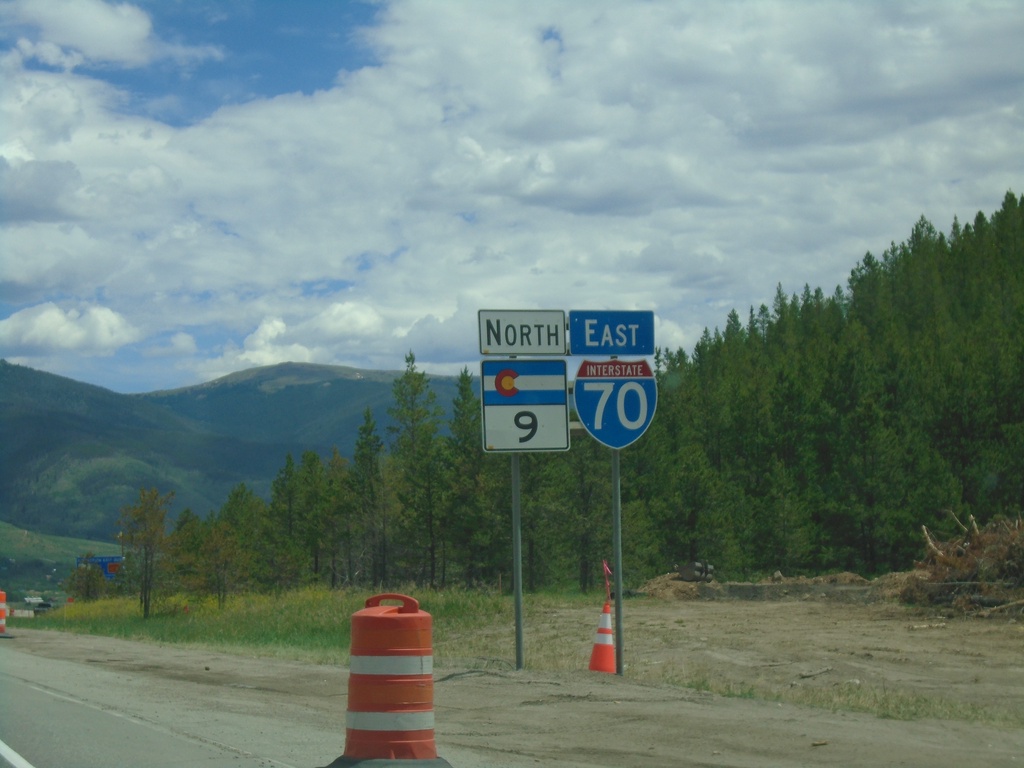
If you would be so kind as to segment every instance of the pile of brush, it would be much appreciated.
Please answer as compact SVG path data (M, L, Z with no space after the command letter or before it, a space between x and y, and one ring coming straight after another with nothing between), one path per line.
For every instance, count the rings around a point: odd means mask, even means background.
M901 598L906 602L948 603L968 613L987 616L1008 611L1024 612L1024 521L1021 517L995 520L980 528L972 515L966 525L950 512L960 531L959 535L947 541L938 540L926 526L922 526L926 549L925 559L916 565L926 573L926 578L909 582Z

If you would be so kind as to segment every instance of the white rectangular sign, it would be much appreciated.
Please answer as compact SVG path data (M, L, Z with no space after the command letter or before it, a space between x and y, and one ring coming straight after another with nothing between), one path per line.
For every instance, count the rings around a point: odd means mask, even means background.
M483 447L485 451L561 451L569 449L569 430L566 364L564 360L495 360L482 361L481 368Z
M484 355L550 355L565 356L567 348L565 311L561 310L478 310L480 352Z

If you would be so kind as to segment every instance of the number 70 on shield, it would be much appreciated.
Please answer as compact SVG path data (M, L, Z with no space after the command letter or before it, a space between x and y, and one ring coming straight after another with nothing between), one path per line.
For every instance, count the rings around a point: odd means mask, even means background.
M614 392L616 394L614 406L615 410L616 424L628 430L635 430L643 427L648 420L648 406L647 393L639 383L633 381L618 384L611 381L592 381L579 384L585 392L596 392L600 394L594 413L594 429L599 430L603 429L605 412ZM627 410L627 402L632 395L633 403L631 409L635 416L630 416Z

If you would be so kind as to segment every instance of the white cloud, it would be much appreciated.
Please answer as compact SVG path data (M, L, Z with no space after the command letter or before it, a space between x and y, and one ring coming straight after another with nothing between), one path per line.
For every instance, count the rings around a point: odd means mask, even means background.
M188 333L180 331L172 334L164 343L156 344L145 350L144 354L150 357L160 357L183 358L194 355L199 348L194 336Z
M384 319L374 307L362 302L333 302L325 309L300 326L299 332L304 336L325 344L330 344L342 339L349 342L362 338L376 339L386 326Z
M128 3L108 3L101 0L17 0L0 5L0 18L35 28L42 39L38 42L21 39L17 47L26 58L34 58L45 64L72 69L86 61L96 64L114 64L127 67L139 67L159 58L168 58L181 61L220 57L222 53L211 47L191 47L165 43L153 35L151 19L142 9Z
M46 42L77 50L91 60L141 65L149 60L148 42L151 32L150 20L143 11L126 3L114 5L95 0L22 0L14 4L20 22L37 25Z
M193 379L293 359L397 370L411 348L422 368L446 371L475 364L478 308L654 309L659 345L691 348L705 326L724 325L727 311L771 303L778 283L790 294L809 284L831 294L861 256L904 238L922 213L941 229L994 208L1023 175L1024 66L1018 52L1024 18L1012 5L980 2L965 14L958 3L678 2L390 3L366 37L378 55L378 65L341 75L332 89L249 100L182 128L130 113L127 94L83 70L80 61L138 68L161 57L213 55L202 46L173 51L145 13L134 6L44 1L2 4L2 17L29 29L0 61L0 194L2 198L3 295L11 306L56 307L101 302L160 354L176 354ZM74 72L42 71L26 64L27 57ZM149 98L173 104L188 91ZM8 317L4 339L25 320Z
M63 310L52 302L47 302L18 312L0 322L0 346L14 354L49 353L59 350L68 351L86 355L110 355L120 347L138 340L139 334L124 317L106 307L90 305L82 310L75 309Z
M67 161L35 161L8 163L5 157L0 156L0 221L61 221L69 218L69 198L80 182L80 175L74 165Z
M18 41L17 50L22 57L27 60L36 59L41 63L48 66L71 70L85 62L85 58L79 51L67 51L55 43L49 42L34 43L23 38Z
M3 94L2 107L5 125L4 134L12 134L21 145L23 152L37 147L46 149L70 140L74 131L85 121L83 102L93 99L96 85L67 79L47 73L29 73L17 69L6 73L7 81L12 87Z
M288 341L287 324L280 318L265 318L256 330L245 339L244 348L236 355L239 361L255 365L268 365L286 361L311 362L312 356L308 348L303 345Z

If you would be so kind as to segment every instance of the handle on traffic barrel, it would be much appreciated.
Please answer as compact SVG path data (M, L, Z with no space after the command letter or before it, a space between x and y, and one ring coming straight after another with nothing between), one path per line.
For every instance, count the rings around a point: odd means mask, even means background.
M402 606L398 610L399 613L417 613L419 610L419 604L417 600L409 596L396 593L385 593L376 595L369 598L365 601L365 608L378 607L383 600L397 600L402 602Z

